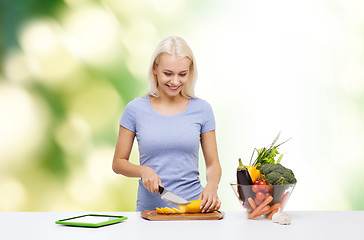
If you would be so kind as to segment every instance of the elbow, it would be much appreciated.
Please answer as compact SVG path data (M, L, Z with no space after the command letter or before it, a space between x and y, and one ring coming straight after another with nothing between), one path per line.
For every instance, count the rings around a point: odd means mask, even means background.
M120 174L119 166L117 165L120 165L116 163L118 162L115 158L113 159L112 168L113 172L117 174Z

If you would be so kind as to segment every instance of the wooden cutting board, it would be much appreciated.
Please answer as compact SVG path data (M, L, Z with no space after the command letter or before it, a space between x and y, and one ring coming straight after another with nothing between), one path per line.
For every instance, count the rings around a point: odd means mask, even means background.
M176 214L158 214L156 210L146 210L142 212L141 213L141 217L148 220L155 221L176 220L218 220L223 218L225 214L224 213L224 212L217 211L210 213L196 213Z

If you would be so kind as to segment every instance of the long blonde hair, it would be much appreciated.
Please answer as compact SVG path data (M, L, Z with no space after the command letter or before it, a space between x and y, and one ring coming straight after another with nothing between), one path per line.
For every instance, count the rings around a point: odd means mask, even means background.
M158 44L152 56L149 68L148 79L149 83L149 87L148 94L154 97L159 97L158 84L157 76L153 73L153 69L159 61L159 57L164 53L178 57L182 58L186 57L190 59L191 63L189 71L189 78L187 82L181 91L181 95L187 98L193 98L195 97L194 93L194 89L197 78L197 69L195 59L192 51L186 42L182 38L175 36L171 36L166 38Z

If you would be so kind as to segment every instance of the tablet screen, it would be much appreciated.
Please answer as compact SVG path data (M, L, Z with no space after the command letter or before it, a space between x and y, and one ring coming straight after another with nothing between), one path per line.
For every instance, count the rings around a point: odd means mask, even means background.
M86 223L97 224L108 221L116 219L118 219L117 217L113 217L99 216L81 216L81 217L65 220L62 221L64 222L73 223L71 222L78 223Z

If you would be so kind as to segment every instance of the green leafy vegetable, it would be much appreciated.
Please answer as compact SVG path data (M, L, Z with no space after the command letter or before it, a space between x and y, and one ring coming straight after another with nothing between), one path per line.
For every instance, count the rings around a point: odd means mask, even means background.
M263 165L280 163L281 160L284 154L280 154L278 151L279 146L283 144L289 140L289 139L281 143L276 145L276 143L280 135L280 132L269 147L264 147L260 149L254 149L250 160L250 165L254 166L259 170ZM251 163L255 152L257 152L257 157L253 163L252 165ZM279 154L277 161L275 159L278 154Z

